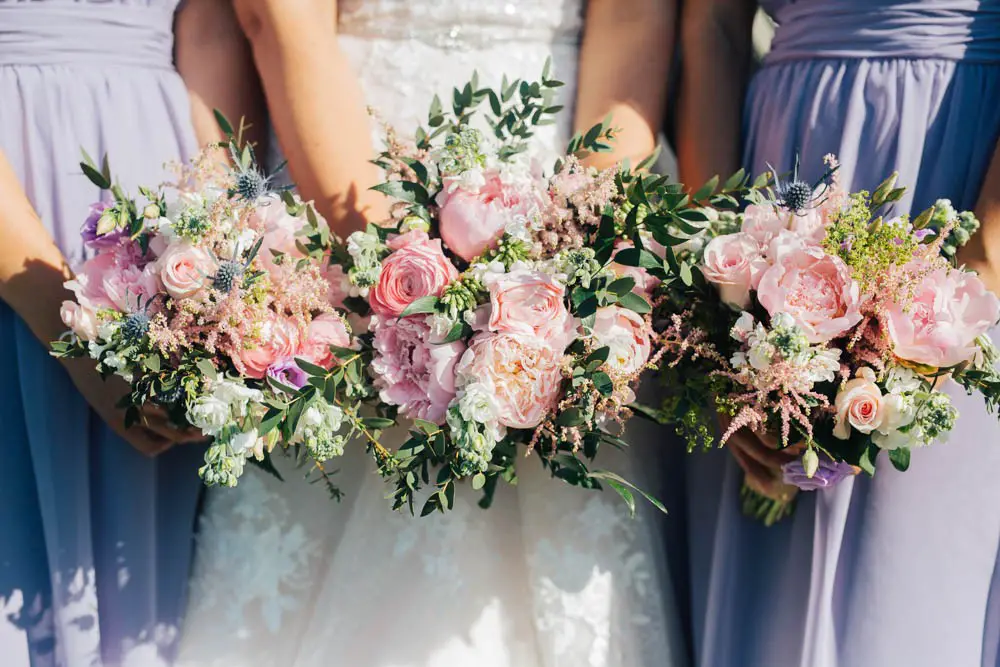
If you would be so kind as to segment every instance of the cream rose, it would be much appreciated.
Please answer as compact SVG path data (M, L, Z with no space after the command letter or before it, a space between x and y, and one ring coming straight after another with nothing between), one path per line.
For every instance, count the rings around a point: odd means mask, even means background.
M862 368L857 371L856 378L845 383L840 389L835 399L836 423L832 434L837 438L847 440L850 436L850 427L861 433L868 434L881 427L886 416L886 408L881 391L875 382L875 375L871 368Z
M168 246L157 262L161 282L170 296L176 299L185 299L192 298L202 293L210 281L215 269L215 263L205 250L195 247L184 241L177 241Z

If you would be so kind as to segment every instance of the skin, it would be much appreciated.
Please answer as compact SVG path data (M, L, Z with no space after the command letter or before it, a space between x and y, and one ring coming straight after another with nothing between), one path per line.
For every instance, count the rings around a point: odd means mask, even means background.
M960 250L958 259L960 263L976 271L989 289L1000 295L1000 145L995 152L985 178L975 212L981 223L980 231L972 237L969 243Z
M218 108L232 118L243 116L254 119L262 116L248 47L239 31L225 27L235 25L228 3L211 0L188 0L176 20L177 67L191 95L192 117L199 142L206 143L222 139L212 116L212 108ZM73 296L62 285L72 276L65 258L33 209L5 155L0 150L0 201L4 202L0 215L0 297L19 315L45 347L65 331L59 315L60 304ZM198 439L198 432L172 429L163 411L153 408L144 411L142 425L125 429L124 412L116 407L117 398L128 392L128 386L117 377L104 382L95 371L93 362L87 358L61 361L76 387L95 411L116 433L145 455L156 455L177 443Z
M757 5L753 0L697 0L685 4L681 28L681 48L685 54L679 105L678 158L681 181L696 188L718 174L726 176L736 172L741 166L741 118L743 101L749 81L752 56L752 27ZM779 451L777 441L769 434L740 429L726 443L744 473L747 486L768 497L780 497L788 490L781 481L781 466L798 458L802 449L794 447ZM728 427L728 419L720 418L723 430Z
M684 54L682 80L679 101L678 161L681 181L696 188L718 174L724 177L736 172L741 166L741 122L742 106L749 80L752 57L752 26L757 4L752 0L695 0L685 4L680 32L681 48Z
M618 129L612 152L588 156L587 163L598 168L607 168L628 157L634 166L656 149L658 133L663 124L666 103L667 85L673 51L676 16L676 2L664 0L593 0L588 3L584 37L580 52L579 81L575 123L577 131L586 131L612 113L612 125Z
M287 158L290 171L302 197L313 202L335 232L342 236L363 228L367 221L386 219L388 210L385 197L368 189L380 181L379 169L368 161L375 157L371 141L371 127L359 82L347 58L338 46L337 25L337 2L329 0L234 0L233 4L240 24L252 47L252 54L262 81L276 134Z

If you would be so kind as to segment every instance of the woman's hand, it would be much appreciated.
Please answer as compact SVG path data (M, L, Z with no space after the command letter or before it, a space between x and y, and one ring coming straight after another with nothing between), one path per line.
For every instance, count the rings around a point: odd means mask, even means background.
M798 459L802 451L801 445L780 449L777 440L768 433L756 433L744 427L734 433L726 443L737 462L744 471L746 484L754 491L764 496L780 501L792 494L794 487L784 484L782 476L782 466ZM731 419L725 415L720 415L719 419L723 429L728 429Z
M142 424L125 428L125 411L117 407L118 397L125 395L129 390L127 384L117 376L104 381L95 370L93 362L87 359L68 359L63 362L74 384L95 412L121 437L136 449L147 456L158 455L176 444L202 439L200 432L190 429L178 430L170 424L165 412L158 408L143 409Z

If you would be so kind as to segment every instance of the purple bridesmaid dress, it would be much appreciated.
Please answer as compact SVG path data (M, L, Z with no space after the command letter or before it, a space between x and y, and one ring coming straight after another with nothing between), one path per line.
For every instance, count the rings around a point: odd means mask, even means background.
M145 458L116 436L88 407L59 365L6 304L0 303L0 664L4 667L112 667L123 665L142 667L169 664L186 588L199 484L196 472L200 453L195 446L178 447L155 459ZM101 196L78 168L81 146L98 160L106 151L125 188L164 181L163 163L188 157L196 148L186 90L172 64L174 0L76 0L0 0L0 145L39 214L69 260L76 265L85 257L78 234L89 205Z
M793 517L770 529L742 517L738 497L741 473L726 451L691 457L688 473L694 635L697 664L706 667L973 667L998 665L1000 578L997 568L1000 539L1000 426L980 400L953 393L961 418L949 441L915 453L908 473L898 473L885 462L874 479L858 478L827 492L803 494ZM1000 0L771 0L763 4L779 24L771 52L752 82L745 107L745 165L756 173L770 165L789 171L799 154L807 181L820 176L824 153L839 155L843 184L852 189L871 189L896 169L909 192L897 210L920 212L939 197L950 198L957 207L973 208L1000 131Z

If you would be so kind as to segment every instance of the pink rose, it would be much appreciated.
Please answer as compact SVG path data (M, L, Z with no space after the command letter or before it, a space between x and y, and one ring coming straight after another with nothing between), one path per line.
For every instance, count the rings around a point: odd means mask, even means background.
M660 284L661 280L651 275L642 267L624 266L612 261L610 268L620 277L632 277L635 281L634 291L648 300L650 299L655 288ZM642 242L647 249L661 257L665 256L665 251L662 246L651 239ZM618 241L615 245L615 256L622 250L635 247L631 241Z
M727 304L739 308L746 308L750 302L750 291L758 274L764 265L759 243L747 233L736 233L716 237L709 242L705 249L702 270L706 279L718 287L722 301Z
M640 372L648 360L651 352L650 329L645 320L635 312L618 306L609 306L597 310L592 334L600 347L606 346L610 348L607 364L616 371L627 374L632 374Z
M114 308L115 304L110 299L104 289L105 276L112 274L116 270L115 259L113 253L102 253L85 262L83 266L73 279L65 283L65 287L73 292L78 302L91 310L95 311L101 308Z
M352 342L350 335L342 319L334 314L325 313L314 318L307 328L305 339L297 356L325 368L329 368L334 364L335 356L329 346L346 348L350 347Z
M543 340L530 336L502 333L495 334L481 333L473 338L459 365L458 372L470 382L479 382L490 388L496 398L498 423L506 427L524 429L536 427L556 407L560 394L562 375L560 368L562 353L555 350Z
M470 261L492 246L502 235L507 225L518 216L530 216L542 204L541 196L531 183L506 183L497 170L488 170L483 174L484 182L477 187L469 187L453 178L445 179L445 188L438 194L437 201L440 208L439 221L440 234L448 248L466 261Z
M409 317L382 322L373 321L375 333L373 340L374 356L371 367L375 375L375 385L380 391L380 398L387 403L399 406L401 414L439 424L444 422L449 404L455 395L455 367L465 348L462 342L439 344L434 343L426 317Z
M175 299L183 299L192 298L200 294L210 282L216 268L216 264L205 250L193 246L185 241L175 241L168 246L157 262L161 281L168 294Z
M98 322L95 311L70 300L66 300L62 304L60 311L61 321L82 340L89 341L96 339Z
M875 373L869 368L860 368L857 372L857 377L845 383L838 392L835 399L836 421L833 436L845 440L850 437L850 426L861 433L867 434L882 426L886 413L881 391L875 383Z
M249 377L259 379L264 378L268 369L272 364L292 359L298 351L300 346L300 336L298 328L294 321L272 314L269 320L263 325L259 339L256 346L241 351L240 360L243 366L242 372Z
M544 339L558 352L562 353L575 337L577 324L565 305L565 288L551 276L545 273L528 269L515 269L509 273L501 275L489 282L490 302L491 307L488 327L493 332L526 334Z
M976 338L985 333L995 324L1000 316L997 299L975 274L961 270L940 268L927 274L918 287L913 301L908 307L894 306L889 309L885 322L896 356L914 362L940 368L953 366L971 358L977 350Z
M772 317L781 312L787 313L803 331L811 343L823 343L842 335L862 320L860 288L851 277L850 270L839 257L828 255L818 248L806 248L788 252L761 276L757 290L758 300Z
M406 238L408 243L399 247L383 261L379 282L371 290L369 296L370 305L375 312L386 317L398 317L409 304L419 298L427 296L439 296L446 285L458 277L458 271L443 253L440 239L431 240L422 232L410 232L394 239L394 243Z

